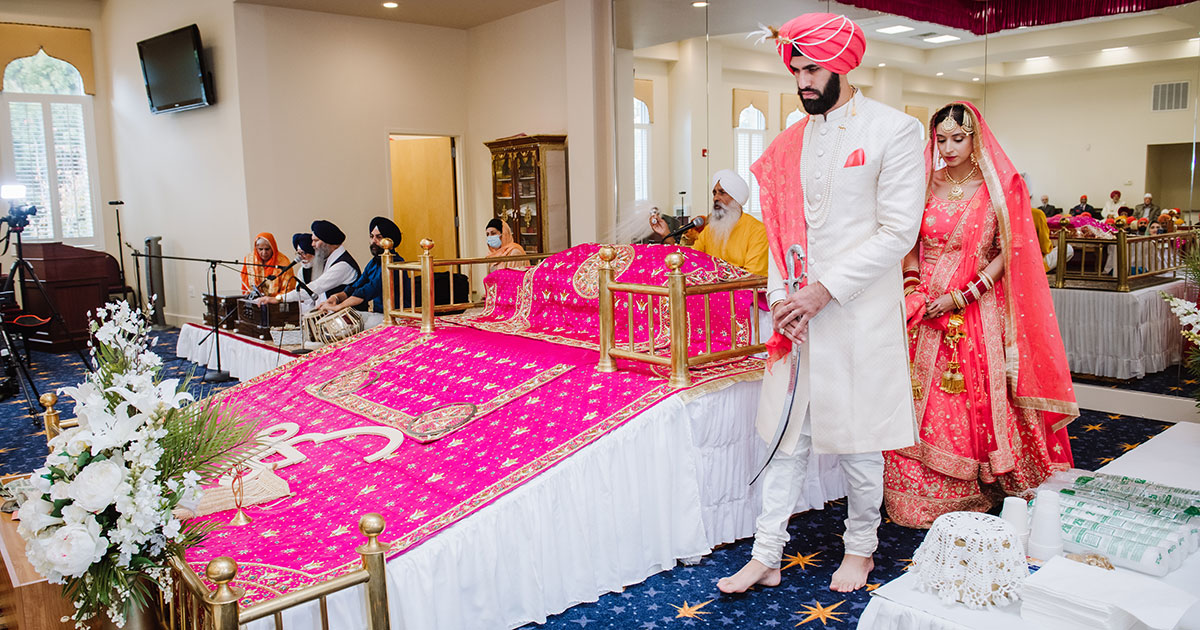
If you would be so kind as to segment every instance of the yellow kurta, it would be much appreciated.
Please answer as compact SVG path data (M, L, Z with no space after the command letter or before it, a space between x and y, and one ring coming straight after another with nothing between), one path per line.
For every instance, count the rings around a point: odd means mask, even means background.
M692 248L747 270L757 275L766 276L768 272L769 248L766 231L763 222L744 212L723 244L710 243L708 239L709 230L701 231Z
M1049 231L1046 217L1043 211L1036 207L1032 208L1033 220L1041 252L1044 256L1050 253L1053 247L1049 237ZM1043 263L1045 269L1049 270L1049 264Z

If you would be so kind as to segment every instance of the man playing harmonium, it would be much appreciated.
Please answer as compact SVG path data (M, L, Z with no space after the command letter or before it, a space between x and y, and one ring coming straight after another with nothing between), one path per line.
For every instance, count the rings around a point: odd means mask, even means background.
M360 267L343 245L346 236L334 223L320 219L311 224L312 233L308 247L304 249L297 239L308 235L298 234L293 237L293 243L297 250L297 255L303 266L305 256L309 256L308 266L314 267L323 260L319 270L314 269L313 280L305 281L307 288L299 286L285 293L264 296L255 300L260 304L271 304L281 302L300 302L301 314L310 311L318 304L326 300L328 296L339 292L359 277Z

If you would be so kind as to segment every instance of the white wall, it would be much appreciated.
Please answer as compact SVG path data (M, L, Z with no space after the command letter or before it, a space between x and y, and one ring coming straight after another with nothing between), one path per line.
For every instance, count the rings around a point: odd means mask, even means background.
M307 232L312 221L319 218L335 221L347 235L347 248L363 266L369 259L368 223L373 216L392 216L388 144L388 133L455 136L461 144L467 130L467 31L238 3L234 5L238 54L237 62L248 216L252 234L271 230L290 255L290 236L296 232ZM469 223L463 233L468 242L476 232ZM235 243L238 250L249 251L249 240ZM419 240L427 235L405 234L405 239Z
M233 0L190 0L186 2L147 2L143 0L106 0L101 4L102 40L110 72L100 78L111 95L111 119L117 195L126 202L124 224L126 239L137 245L148 235L162 235L165 255L238 259L247 253L250 235L243 161ZM216 106L188 111L155 115L149 110L135 42L194 23L198 25L215 82ZM201 295L210 276L206 264L165 260L166 313L170 322L196 318L202 311ZM223 292L240 288L237 272L221 269L217 288Z
M1091 205L1101 207L1112 190L1120 190L1124 202L1139 203L1145 190L1147 144L1192 143L1195 111L1151 112L1151 85L1164 82L1191 81L1192 90L1200 89L1200 65L1193 59L1143 64L1034 79L994 83L987 86L987 105L984 116L1019 171L1027 173L1035 200L1045 193L1060 208L1076 205L1081 194L1087 194ZM1185 207L1188 199L1157 199L1157 203L1171 207Z

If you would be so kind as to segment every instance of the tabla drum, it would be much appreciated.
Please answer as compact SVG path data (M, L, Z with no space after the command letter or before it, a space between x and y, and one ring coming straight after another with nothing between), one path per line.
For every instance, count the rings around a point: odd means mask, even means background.
M362 316L353 309L347 308L332 312L311 311L303 316L301 325L304 335L304 347L319 347L330 344L353 335L363 330Z

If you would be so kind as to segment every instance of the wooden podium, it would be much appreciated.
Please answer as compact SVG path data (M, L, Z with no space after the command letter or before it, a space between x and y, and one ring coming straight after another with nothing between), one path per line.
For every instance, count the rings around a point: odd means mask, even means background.
M25 243L23 247L23 254L41 280L43 289L65 321L66 331L58 322L51 322L40 327L27 337L32 349L55 353L85 348L89 337L87 312L93 312L106 303L108 296L107 254L57 243ZM23 307L26 312L43 317L50 317L50 308L32 278L27 276L21 290Z

